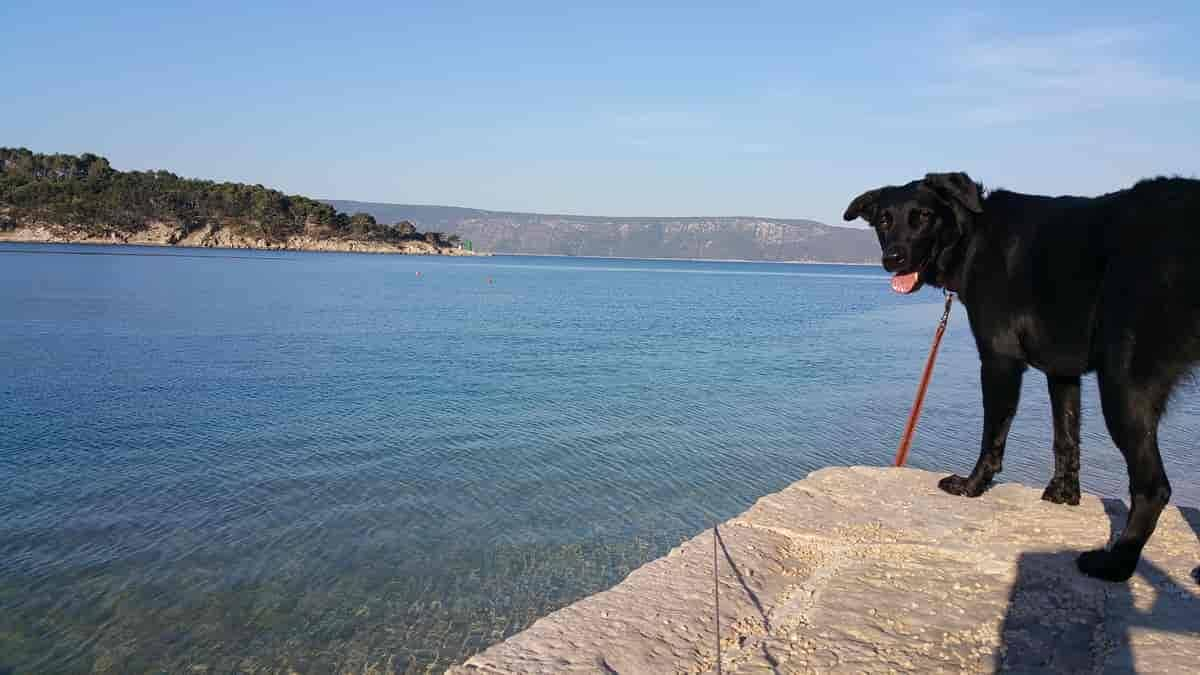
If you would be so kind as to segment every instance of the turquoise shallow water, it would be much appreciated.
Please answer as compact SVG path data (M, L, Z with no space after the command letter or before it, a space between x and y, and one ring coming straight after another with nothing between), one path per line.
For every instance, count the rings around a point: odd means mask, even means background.
M933 290L908 299L891 294L883 272L869 267L523 257L449 258L6 244L0 254L0 518L0 672L287 671L421 672L457 661L570 601L608 586L673 545L823 465L889 463L942 303ZM980 426L977 362L962 310L952 320L910 462L937 471L970 469ZM1002 477L1040 486L1051 473L1048 406L1041 375L1030 373ZM1175 403L1161 436L1178 503L1196 504L1200 398L1190 386ZM1101 494L1124 495L1125 468L1103 431L1093 381L1085 385L1084 488Z

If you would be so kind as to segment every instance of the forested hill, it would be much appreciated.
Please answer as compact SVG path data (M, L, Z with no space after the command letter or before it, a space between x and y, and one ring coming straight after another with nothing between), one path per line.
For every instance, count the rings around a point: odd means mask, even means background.
M289 195L263 186L183 178L166 171L119 171L112 168L108 160L96 155L40 154L21 148L0 148L0 231L15 239L17 230L35 230L48 240L106 240L154 243L160 232L168 244L193 239L201 230L205 237L197 245L230 245L289 247L289 243L321 249L321 242L351 242L397 246L413 242L448 248L458 241L437 233L420 233L409 221L383 224L367 213L348 215L323 202L301 196Z
M423 227L454 233L473 242L477 250L516 253L608 256L842 262L876 262L879 254L877 241L871 230L833 226L810 220L743 217L661 217L645 218L585 216L490 211L468 208L327 200L339 209L366 212L381 220L405 219Z

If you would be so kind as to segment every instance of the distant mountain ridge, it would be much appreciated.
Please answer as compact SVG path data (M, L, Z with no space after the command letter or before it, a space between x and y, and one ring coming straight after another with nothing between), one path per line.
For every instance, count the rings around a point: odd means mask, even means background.
M381 222L411 221L420 229L442 231L472 241L475 250L500 253L659 258L690 258L830 262L875 262L879 257L877 239L870 230L830 226L814 220L747 217L616 217L508 212L445 206L393 204L342 200L323 200L340 211L368 213Z

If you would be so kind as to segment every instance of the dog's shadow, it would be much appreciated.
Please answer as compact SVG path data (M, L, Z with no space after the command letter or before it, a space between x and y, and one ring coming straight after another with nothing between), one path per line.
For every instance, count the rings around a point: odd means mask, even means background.
M1137 672L1130 632L1138 628L1168 634L1200 637L1200 597L1195 586L1184 588L1161 569L1143 558L1135 573L1154 587L1152 603L1137 602L1128 582L1112 584L1084 577L1074 564L1079 551L1048 552L1023 553L1018 560L1018 568L1002 630L1003 647L997 655L996 670L1004 672ZM1129 511L1121 500L1105 499L1103 504L1111 526L1110 544L1119 535ZM1180 513L1200 540L1200 509L1179 507ZM1193 577L1200 575L1199 567L1191 572Z

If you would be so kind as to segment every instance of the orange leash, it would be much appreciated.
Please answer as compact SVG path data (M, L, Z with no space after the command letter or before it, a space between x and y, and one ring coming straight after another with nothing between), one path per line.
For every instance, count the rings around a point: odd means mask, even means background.
M951 311L954 295L947 292L944 312L938 325L913 406L908 419L907 424L895 457L895 466L899 467L905 464L928 386L930 381L939 347L947 326Z

